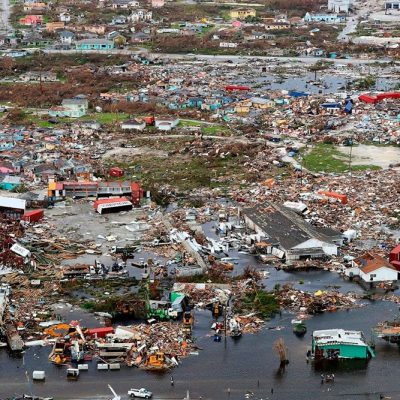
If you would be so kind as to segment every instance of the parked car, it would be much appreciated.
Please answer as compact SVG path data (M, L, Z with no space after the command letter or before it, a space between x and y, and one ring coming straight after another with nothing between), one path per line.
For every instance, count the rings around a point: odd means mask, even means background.
M135 389L133 388L128 391L128 395L131 397L143 398L148 399L152 397L152 392L151 392L144 388L139 389Z

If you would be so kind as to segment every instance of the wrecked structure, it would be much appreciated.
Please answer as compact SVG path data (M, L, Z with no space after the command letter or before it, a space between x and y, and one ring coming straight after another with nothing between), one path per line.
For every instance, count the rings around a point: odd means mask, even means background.
M286 207L270 203L265 203L261 205L253 208L244 208L240 211L244 218L247 227L251 228L266 241L271 243L267 252L275 255L289 263L298 260L303 260L333 256L338 255L338 247L343 244L343 238L341 233L329 228L322 228L314 227L307 222L299 215Z

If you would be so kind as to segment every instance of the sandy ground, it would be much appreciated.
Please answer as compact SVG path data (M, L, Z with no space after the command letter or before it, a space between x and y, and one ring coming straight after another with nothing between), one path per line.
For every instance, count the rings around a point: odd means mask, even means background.
M108 151L103 155L103 159L106 159L118 156L120 160L125 157L129 157L141 155L148 155L158 157L167 157L167 152L150 148L148 147L126 148L114 148Z
M389 146L357 145L359 146L353 146L352 151L352 165L373 165L378 166L385 169L389 167L390 164L395 164L400 162L400 147ZM350 147L337 147L341 152L349 157Z
M400 20L400 11L399 11L391 10L393 11L388 11L387 15L384 11L380 11L372 13L369 17L370 20L377 20L385 22L399 22Z

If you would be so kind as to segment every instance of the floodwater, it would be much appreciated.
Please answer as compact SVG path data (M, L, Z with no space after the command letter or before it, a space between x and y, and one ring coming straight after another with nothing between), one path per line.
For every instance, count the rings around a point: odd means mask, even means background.
M378 166L384 169L388 168L392 164L396 164L400 162L400 147L390 146L384 146L364 145L360 144L351 148L350 146L346 147L340 146L336 148L348 157L351 149L352 155L352 165L373 165Z
M302 338L296 337L291 330L292 315L285 313L271 320L260 333L245 335L237 341L228 338L220 343L213 342L210 327L212 321L211 314L206 311L196 311L195 334L198 344L202 349L197 356L190 356L177 368L172 371L175 385L171 388L170 381L171 373L157 374L123 366L120 371L96 371L95 362L89 363L89 371L81 373L80 379L75 382L67 381L65 368L52 365L46 360L51 347L28 348L23 358L10 358L6 350L0 350L0 398L25 393L53 396L57 399L107 398L110 394L106 385L110 383L119 394L125 395L130 387L145 387L154 392L155 399L182 399L189 389L191 398L216 399L244 399L247 391L254 392L254 398L297 399L301 400L327 398L354 399L378 399L381 393L388 395L393 399L400 399L400 390L396 378L400 363L399 347L380 341L376 342L377 357L368 363L360 363L342 366L335 371L335 384L320 384L320 373L312 363L307 364L305 355L311 344L310 333L317 329L340 328L362 330L370 339L370 329L380 321L395 318L398 314L398 306L392 303L363 301L366 305L362 308L318 315L307 321L308 333ZM331 286L340 286L341 291L361 291L356 284L343 281L337 274L323 271L288 273L270 268L271 276L265 282L269 290L277 283L293 282L297 287L312 291ZM290 363L284 371L279 370L279 361L273 349L274 342L280 337L284 338L289 354ZM71 319L78 319L91 328L100 323L89 315L63 306L58 311ZM27 380L35 369L46 370L46 383L33 383ZM271 387L274 392L271 396ZM267 329L276 327L280 329Z
M223 399L232 400L250 398L258 399L303 400L327 398L350 399L379 399L380 394L388 395L393 399L400 399L400 388L397 383L397 372L400 368L400 355L398 347L381 341L376 343L377 357L368 363L341 364L335 372L335 383L320 385L320 371L315 369L314 364L306 364L306 352L310 347L312 330L338 328L362 330L369 339L371 328L381 321L394 319L399 314L398 305L388 302L371 302L364 300L365 306L357 309L317 315L306 322L308 331L302 339L292 334L291 323L293 315L285 313L272 319L259 333L245 335L237 341L228 338L220 343L214 343L210 328L212 321L211 312L196 310L194 334L200 348L199 355L192 355L182 361L181 365L169 373L159 374L122 366L120 371L96 371L96 361L89 362L89 371L82 372L78 381L67 381L65 367L57 367L47 361L51 347L37 347L27 349L22 358L11 358L6 349L0 349L0 399L25 393L43 396L52 396L56 399L106 399L112 396L106 384L111 385L124 399L128 390L133 387L145 387L153 392L155 399L183 399L189 389L191 399ZM343 280L337 273L320 270L288 273L260 263L251 255L232 251L229 255L237 259L235 269L239 272L247 265L267 270L270 277L263 282L269 291L277 284L291 283L300 290L314 291L335 287L344 292L363 292L357 284ZM62 315L66 321L80 320L82 326L95 327L100 325L100 321L84 311L62 304L56 308L56 313ZM273 349L274 342L282 336L288 349L290 363L284 371L279 370L279 360ZM42 383L32 382L31 378L33 370L45 370L47 380ZM214 221L202 225L207 236L217 238L213 227ZM137 261L155 256L150 253L140 253L134 256ZM129 268L130 274L136 276L141 270ZM87 261L94 255L85 255L81 261ZM174 387L170 383L171 373L174 378ZM88 225L80 229L86 232ZM104 261L111 261L108 256Z
M256 92L258 87L260 88L260 92L267 90L287 90L304 91L313 94L333 94L341 91L345 92L347 88L351 92L349 84L351 80L332 71L331 73L318 74L317 79L319 83L318 85L312 83L315 79L314 73L307 73L294 76L280 78L280 77L268 74L254 79L254 82L250 81L250 84ZM383 91L393 90L396 84L400 82L396 79L382 77L377 79L375 86L372 90ZM242 84L249 84L249 79L247 78L238 81Z

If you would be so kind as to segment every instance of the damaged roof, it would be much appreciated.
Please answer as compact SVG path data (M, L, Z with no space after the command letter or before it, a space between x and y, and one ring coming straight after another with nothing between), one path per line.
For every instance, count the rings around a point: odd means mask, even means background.
M311 239L316 239L326 243L333 243L332 239L341 234L331 229L320 230L314 227L294 212L283 206L266 202L259 206L243 209L242 212L264 231L268 237L280 243L281 247L288 249L295 247Z

